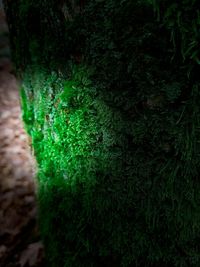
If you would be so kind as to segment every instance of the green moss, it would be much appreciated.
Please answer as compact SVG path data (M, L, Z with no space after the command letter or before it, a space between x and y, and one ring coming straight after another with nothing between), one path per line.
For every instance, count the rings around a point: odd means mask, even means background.
M65 24L68 56L64 65L60 66L60 60L54 62L54 72L47 64L44 69L39 62L34 61L35 67L30 66L24 71L22 93L23 117L28 131L32 138L35 152L39 166L38 178L39 185L40 225L50 267L99 267L106 266L125 267L140 266L155 267L160 266L171 267L198 266L200 261L200 213L199 204L200 132L199 88L200 84L198 74L199 68L194 58L182 60L183 37L174 21L171 26L168 15L156 19L151 5L147 5L147 1L88 1L83 12ZM162 13L171 2L165 0L163 6L154 1L155 10ZM169 29L176 33L176 42L172 42ZM54 48L63 42L59 38L54 40ZM179 47L178 54L174 54L174 44ZM191 35L186 35L186 47ZM191 12L185 14L190 17Z
M43 70L27 71L22 90L22 101L25 121L32 138L36 156L39 164L39 194L41 231L46 245L48 259L51 266L95 266L104 265L109 263L115 266L131 266L137 262L150 266L162 262L174 266L181 266L182 262L190 261L190 266L195 266L199 259L198 254L198 248L192 245L198 240L200 214L198 206L198 196L199 184L195 178L198 174L199 160L197 152L199 148L197 140L198 127L197 114L193 111L198 92L194 87L191 99L185 107L179 111L169 114L169 110L164 107L147 109L133 119L113 105L108 104L114 101L123 101L132 104L127 92L121 99L117 100L117 94L100 91L91 84L86 68L76 66L74 74L66 80L55 73L48 73ZM194 114L192 120L185 120L189 114ZM86 86L81 82L87 79ZM182 121L182 112L186 112Z

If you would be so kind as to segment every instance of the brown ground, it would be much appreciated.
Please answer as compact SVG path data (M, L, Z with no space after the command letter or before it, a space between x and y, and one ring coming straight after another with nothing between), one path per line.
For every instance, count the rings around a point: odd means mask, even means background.
M34 178L36 166L30 147L30 139L25 132L21 116L21 111L20 107L18 83L12 72L12 68L9 57L9 49L7 31L4 14L0 11L0 267L37 267L42 266L43 248L40 241L37 227L36 204Z

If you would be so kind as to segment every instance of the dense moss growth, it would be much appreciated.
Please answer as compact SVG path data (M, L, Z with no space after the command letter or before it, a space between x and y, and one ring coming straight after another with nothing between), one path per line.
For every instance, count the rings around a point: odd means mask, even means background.
M23 71L28 64L45 64L46 67L50 67L52 61L53 62L60 61L64 57L66 60L69 53L67 48L65 34L66 23L58 2L54 0L35 1L33 0L17 0L11 3L9 0L4 0L4 4L6 12L10 33L12 56L16 66L18 73ZM58 44L58 39L59 41L59 47Z
M200 165L200 102L199 92L200 82L198 77L199 65L199 34L197 30L199 23L199 12L196 6L198 1L183 1L184 5L171 1L131 0L61 1L60 5L53 1L30 1L18 0L17 14L23 14L17 25L21 29L29 29L29 34L24 34L19 30L16 36L17 42L13 45L16 62L23 70L22 103L26 128L32 138L34 150L39 164L38 176L39 186L40 224L50 267L96 267L108 266L123 267L141 266L155 267L160 266L195 267L200 265L200 193L199 169ZM39 12L38 29L29 28L27 10L36 14ZM12 8L7 14L12 22ZM24 59L21 65L19 55ZM54 17L54 27L50 22ZM27 53L22 53L23 47Z
M171 41L173 42L174 48L177 54L181 55L184 60L190 60L200 63L199 54L199 50L200 34L199 30L200 22L200 13L198 0L192 0L194 1L187 0L179 1L175 1L163 0L165 1L157 0L148 0L153 6L158 18L170 31L171 37Z

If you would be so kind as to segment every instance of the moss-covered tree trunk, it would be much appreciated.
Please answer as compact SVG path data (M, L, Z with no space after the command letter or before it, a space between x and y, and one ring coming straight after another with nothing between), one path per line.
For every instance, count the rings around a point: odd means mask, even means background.
M131 267L135 266L196 267L200 265L200 182L199 178L200 162L200 101L199 90L200 86L199 73L199 18L198 1L185 0L183 4L169 0L161 1L145 0L141 1L121 0L55 1L51 0L31 1L24 0L12 1L4 0L10 29L13 57L17 67L23 73L22 97L23 115L27 130L31 136L39 167L38 171L40 216L41 229L46 249L47 258L51 267Z

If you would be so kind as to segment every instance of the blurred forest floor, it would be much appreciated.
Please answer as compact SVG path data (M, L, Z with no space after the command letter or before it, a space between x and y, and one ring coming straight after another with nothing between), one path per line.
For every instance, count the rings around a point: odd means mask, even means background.
M21 117L21 113L19 95L19 88L18 83L15 77L12 73L12 65L10 60L10 56L7 26L5 20L5 16L2 10L0 10L0 267L37 267L44 266L43 247L40 240L37 225L37 218L36 203L34 177L36 166L30 147L30 141L23 127L23 123Z

